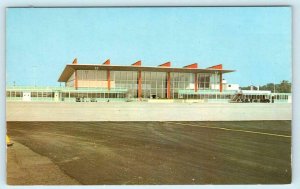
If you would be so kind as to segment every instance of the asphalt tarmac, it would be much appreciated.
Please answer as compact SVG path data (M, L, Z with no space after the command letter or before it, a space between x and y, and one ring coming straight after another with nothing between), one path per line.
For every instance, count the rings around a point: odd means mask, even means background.
M35 153L52 161L68 178L85 185L118 184L237 184L285 184L291 182L291 121L242 121L238 122L7 122L8 133L12 140L25 146ZM14 177L19 174L15 169L14 161L8 160L8 177ZM61 178L44 184L69 184ZM10 184L28 183L35 184L34 182L26 182L19 179L14 179ZM18 148L19 159L26 158L22 156L22 148ZM39 158L35 158L36 164L39 165ZM13 152L8 149L8 155Z

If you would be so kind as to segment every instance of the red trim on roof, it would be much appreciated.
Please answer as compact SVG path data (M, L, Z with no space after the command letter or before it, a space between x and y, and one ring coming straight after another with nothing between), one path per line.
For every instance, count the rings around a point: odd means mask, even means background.
M215 65L213 66L207 68L209 69L223 69L223 68L222 64L217 64L219 65Z
M110 65L110 59L108 59L102 64L105 65Z
M171 67L171 62L167 62L165 63L164 63L158 66L161 67Z
M219 69L221 70L215 69L196 69L182 68L162 67L155 67L135 66L121 66L111 65L91 64L67 64L60 76L58 80L60 82L66 82L73 73L77 70L95 70L96 68L100 70L121 71L143 71L164 72L172 72L193 73L216 73L214 72L222 73L227 73L236 71L234 70L229 70Z
M182 67L184 68L197 69L198 68L198 64L196 63L195 63Z
M77 58L75 58L72 63L73 64L77 64Z
M132 66L141 66L142 62L140 60L132 64Z

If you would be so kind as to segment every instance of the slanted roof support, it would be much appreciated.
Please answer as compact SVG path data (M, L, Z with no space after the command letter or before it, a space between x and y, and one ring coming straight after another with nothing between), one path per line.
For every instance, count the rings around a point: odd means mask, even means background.
M167 62L166 62L162 64L161 64L157 67L171 67L171 62L169 61Z
M198 68L198 63L194 63L189 65L183 67L183 68L196 69Z
M134 66L141 66L142 64L141 60L140 60L136 62L130 65Z
M223 68L222 64L217 64L219 65L215 65L207 68L208 69L223 69Z
M108 59L102 64L105 65L110 65L110 59Z
M75 58L72 63L73 64L77 64L77 58Z

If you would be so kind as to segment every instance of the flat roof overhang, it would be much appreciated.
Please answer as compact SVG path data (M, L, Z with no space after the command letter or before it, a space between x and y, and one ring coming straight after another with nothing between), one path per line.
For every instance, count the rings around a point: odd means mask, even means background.
M141 71L162 72L172 72L191 73L228 73L236 71L234 70L215 69L213 68L202 69L182 68L161 67L155 67L135 66L122 66L108 65L88 64L67 64L65 68L61 74L58 80L58 82L67 82L67 81L72 75L76 70L100 70L121 71Z

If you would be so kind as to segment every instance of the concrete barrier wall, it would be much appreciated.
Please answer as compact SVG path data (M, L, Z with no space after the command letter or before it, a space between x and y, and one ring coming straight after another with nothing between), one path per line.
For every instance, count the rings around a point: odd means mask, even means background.
M292 104L245 104L237 103L227 104L183 103L157 103L135 102L114 102L92 103L84 103L40 102L7 102L7 106L6 117L7 121L227 121L250 120L292 120Z

